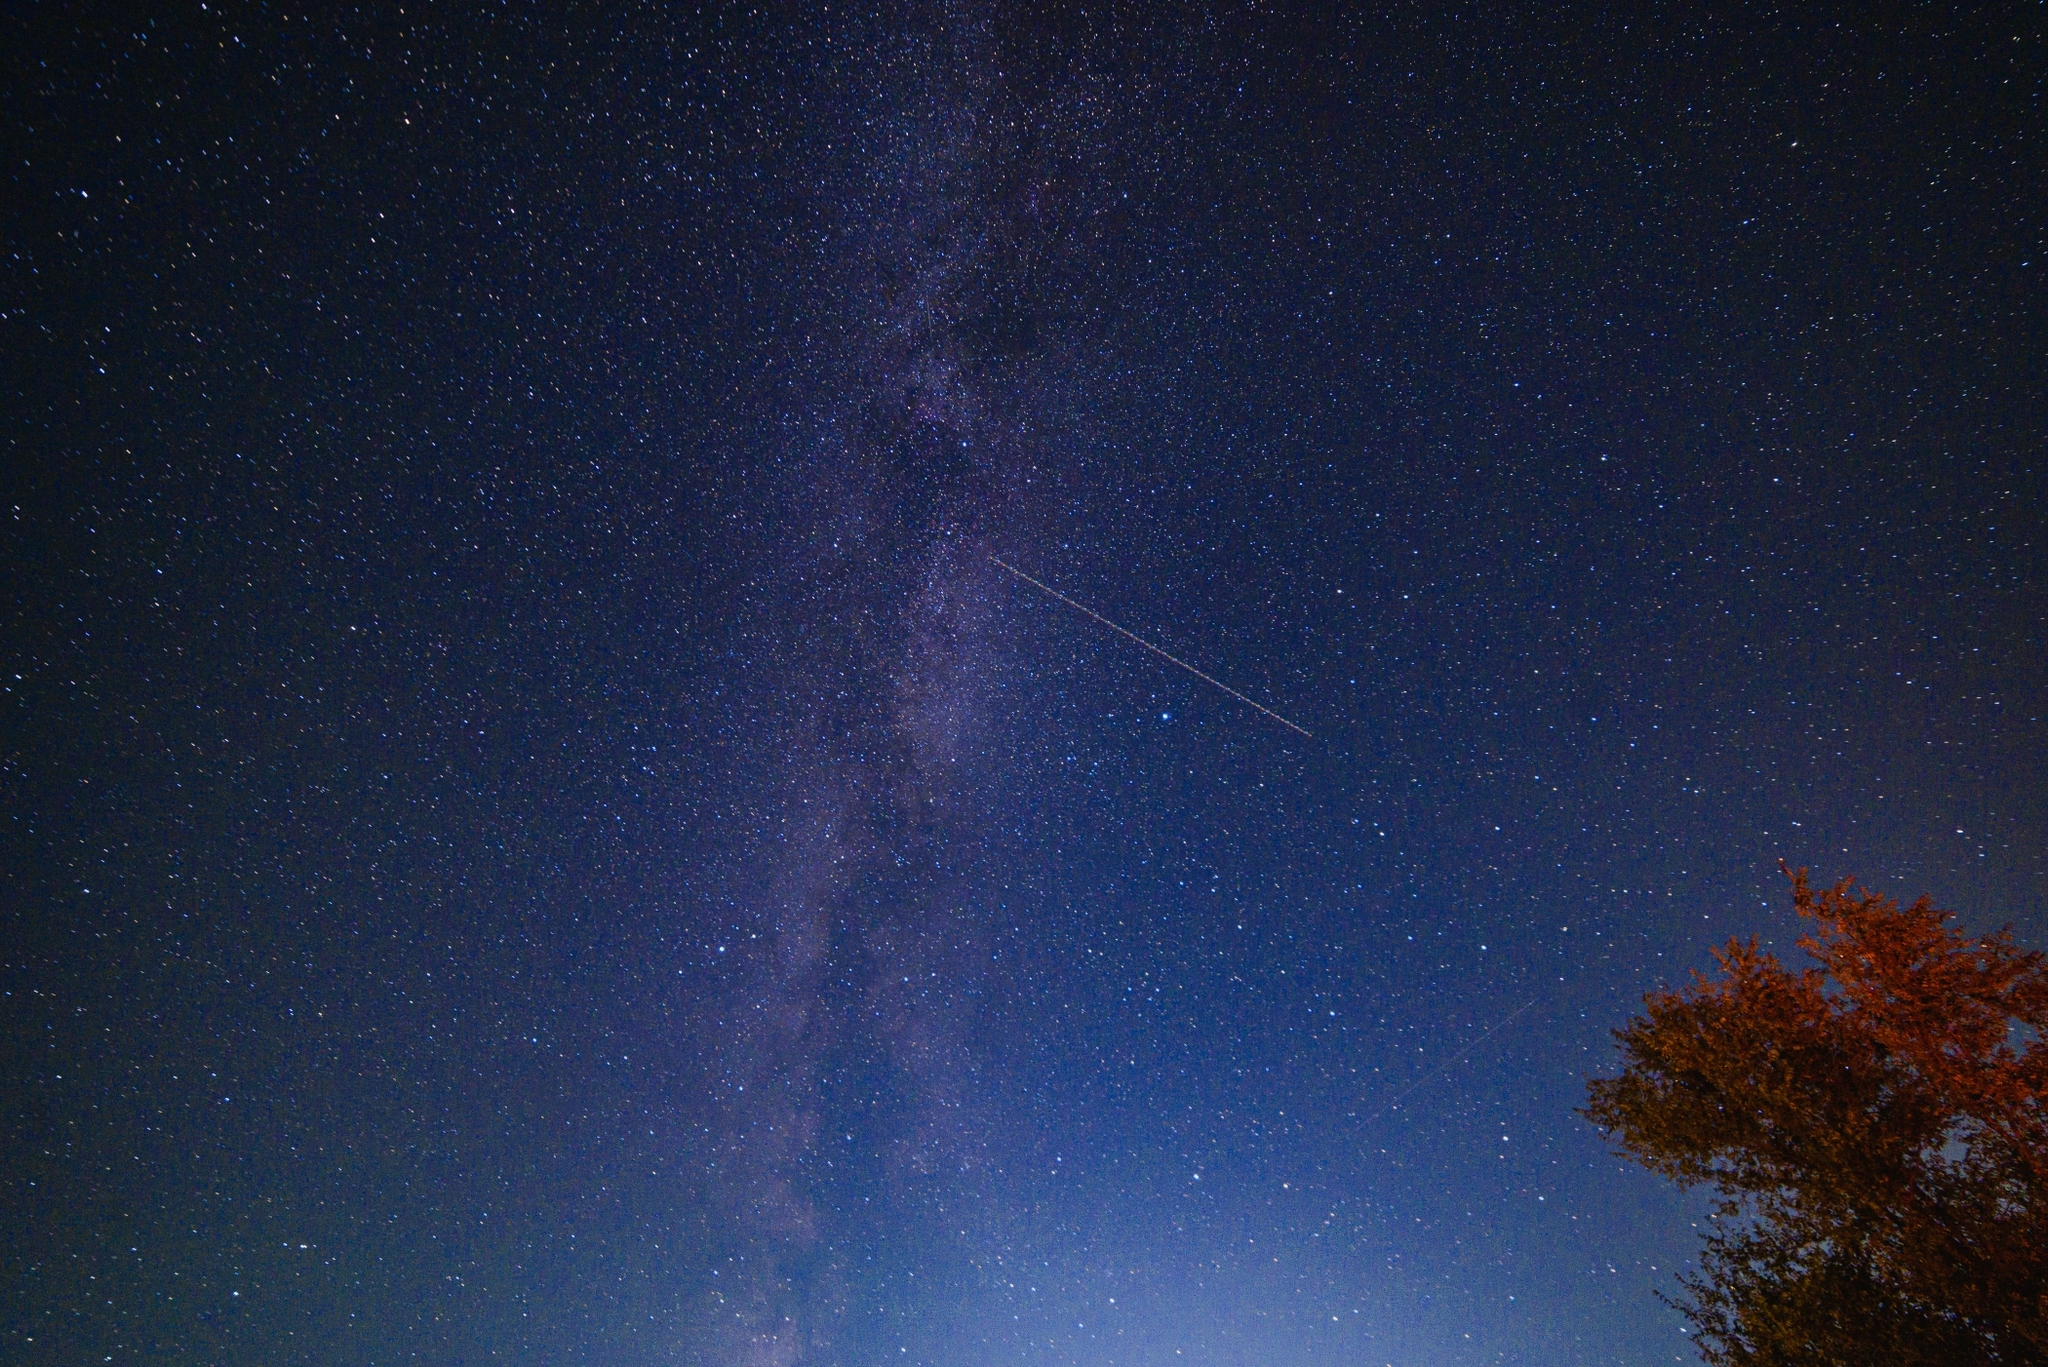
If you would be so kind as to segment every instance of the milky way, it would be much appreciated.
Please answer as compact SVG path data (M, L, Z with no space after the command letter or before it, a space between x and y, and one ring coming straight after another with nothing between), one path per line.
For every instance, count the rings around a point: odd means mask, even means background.
M991 553L1036 549L1030 486L1073 478L1071 393L1085 390L1093 304L1080 278L1091 260L1084 224L1115 207L1098 165L1119 102L1078 63L1043 65L1023 81L1001 70L1038 54L999 45L986 18L954 16L912 23L875 69L859 62L823 137L852 143L842 174L807 188L817 220L817 302L783 357L793 372L781 495L791 553L768 594L789 608L783 629L802 639L786 666L791 712L773 743L787 758L774 780L785 823L745 881L733 996L722 1007L737 1028L718 1060L717 1145L726 1155L720 1192L747 1238L731 1311L719 1306L717 1351L735 1362L792 1363L830 1352L846 1294L835 1217L821 1209L812 1187L851 1121L820 1081L835 1054L870 1054L901 1111L865 1138L882 1146L890 1173L971 1172L986 1160L992 1116L977 1080L976 1005L997 972L988 896L992 709L1031 703L997 696L994 677L1017 664Z

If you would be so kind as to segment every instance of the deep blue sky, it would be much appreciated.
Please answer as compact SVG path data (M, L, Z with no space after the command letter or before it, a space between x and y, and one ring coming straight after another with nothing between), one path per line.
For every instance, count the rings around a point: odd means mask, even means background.
M383 9L313 16L230 4L147 21L45 5L6 20L0 342L5 359L4 1124L0 1346L16 1362L935 1364L1611 1364L1691 1360L1669 1293L1700 1209L1607 1152L1572 1109L1645 989L1680 978L1731 933L1791 939L1780 858L2048 939L2044 611L2042 18L2037 8L1960 21L1927 9L1822 26L1763 11L1406 10L1346 23L1236 9L1211 21L907 7L886 14ZM1305 740L1002 572L998 555L1306 727Z

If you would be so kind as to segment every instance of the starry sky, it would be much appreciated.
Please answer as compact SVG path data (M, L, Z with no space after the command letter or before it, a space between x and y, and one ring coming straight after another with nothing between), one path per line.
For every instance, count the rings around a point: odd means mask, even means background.
M798 9L551 6L18 8L2 43L5 667L0 683L1 1013L0 1348L11 1362L838 1364L1631 1364L1694 1359L1669 1306L1704 1208L1612 1155L1573 1110L1645 989L1681 979L1728 935L1792 938L1781 858L2048 940L2044 215L2043 17L2037 8L1875 10L1843 24L1758 8L1401 7L1340 20L1324 10L985 9L970 4ZM1303 728L1298 734L1005 571L1000 558Z

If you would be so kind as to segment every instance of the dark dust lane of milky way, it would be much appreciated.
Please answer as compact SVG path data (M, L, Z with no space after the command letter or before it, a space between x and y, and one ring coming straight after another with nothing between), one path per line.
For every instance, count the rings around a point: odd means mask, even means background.
M0 1352L19 1363L1131 1364L1634 1364L1695 1359L1672 1307L1707 1209L1613 1155L1574 1110L1645 989L1682 979L1732 934L1788 949L1795 925L1779 859L2048 939L2048 644L2044 638L2043 16L2027 11L1807 21L1776 11L1395 8L1378 16L893 5L875 11L391 6L321 12L234 3L145 15L45 4L4 20L4 660L0 665L0 1012L5 1065Z

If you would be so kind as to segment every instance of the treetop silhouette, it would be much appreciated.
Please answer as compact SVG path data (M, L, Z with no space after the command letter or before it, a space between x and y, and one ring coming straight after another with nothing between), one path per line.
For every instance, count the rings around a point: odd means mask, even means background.
M2019 949L2008 930L1972 939L1923 898L1904 908L1847 880L1818 892L1788 869L1810 965L1794 972L1750 938L1714 951L1720 973L1647 995L1645 1014L1616 1033L1625 1067L1619 1076L1590 1081L1584 1114L1626 1154L1684 1187L1711 1186L1720 1197L1683 1310L1706 1358L1711 1364L1992 1364L2048 1362L2048 1117L2041 1098L2048 1075L2048 969L2040 953Z

